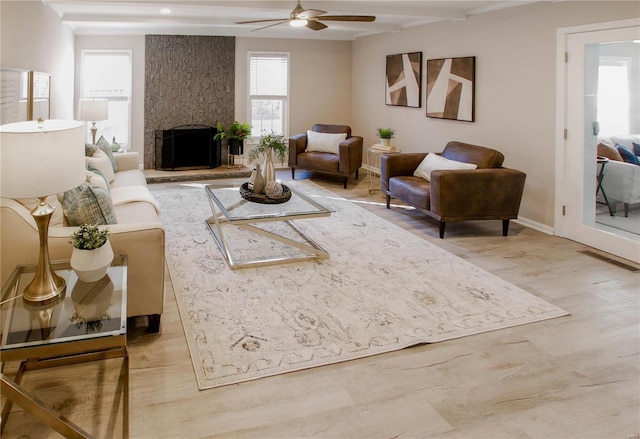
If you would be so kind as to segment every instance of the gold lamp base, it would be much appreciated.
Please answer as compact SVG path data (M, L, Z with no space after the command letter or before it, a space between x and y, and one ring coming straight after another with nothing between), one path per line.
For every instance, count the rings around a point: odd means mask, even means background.
M23 300L32 305L45 305L57 300L65 290L66 286L66 282L63 278L56 274L50 262L48 248L48 229L51 217L55 209L46 202L46 197L39 197L39 204L31 213L36 223L38 228L40 244L38 265L33 279L23 292Z

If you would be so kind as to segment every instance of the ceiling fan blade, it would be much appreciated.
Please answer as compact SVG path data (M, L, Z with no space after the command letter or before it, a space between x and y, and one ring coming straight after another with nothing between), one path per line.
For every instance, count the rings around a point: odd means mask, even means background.
M280 21L269 25L254 29L251 30L251 32L253 32L265 29L279 25L285 23L289 22L288 18L287 20L282 20ZM272 21L274 20L269 20Z
M310 9L308 9L298 13L297 18L302 19L311 19L327 13L326 11Z
M328 26L315 20L308 20L306 27L315 31L318 31L327 28Z
M346 16L320 16L316 18L317 20L330 21L343 21L364 22L371 22L375 21L376 17L374 16L350 16L344 15Z
M290 20L288 19L283 18L281 19L271 19L255 20L247 21L235 22L235 24L250 24L268 22L272 22L276 21L283 22Z

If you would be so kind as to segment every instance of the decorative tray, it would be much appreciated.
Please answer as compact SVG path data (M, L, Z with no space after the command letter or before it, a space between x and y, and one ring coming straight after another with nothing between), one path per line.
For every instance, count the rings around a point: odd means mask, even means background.
M248 181L242 184L239 191L242 197L246 200L263 204L277 204L284 203L290 200L292 193L290 189L286 185L282 184L283 192L281 196L273 198L269 197L265 194L256 194L252 190L248 188Z

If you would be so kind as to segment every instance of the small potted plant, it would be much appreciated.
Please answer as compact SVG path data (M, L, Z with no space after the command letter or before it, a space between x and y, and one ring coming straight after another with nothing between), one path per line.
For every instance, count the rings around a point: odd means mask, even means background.
M242 123L235 120L226 131L220 123L216 127L217 133L213 136L216 141L226 138L228 142L229 153L233 155L243 155L243 144L244 140L251 138L252 125L248 123Z
M114 255L109 239L109 229L100 229L97 225L83 224L78 230L71 235L70 243L73 247L73 249L70 263L72 268L76 273L79 279L84 282L94 282L102 278L107 272L113 259Z
M279 161L283 164L285 160L288 149L287 142L284 135L273 132L269 133L264 132L261 136L260 141L256 148L250 151L249 156L250 161L257 161L263 154L265 157L262 169L265 185L269 182L275 180L275 171L273 163L272 151L275 153Z
M392 139L393 138L395 133L394 129L390 128L378 128L377 131L378 137L379 135L380 143L384 146L389 146L390 144L390 139Z

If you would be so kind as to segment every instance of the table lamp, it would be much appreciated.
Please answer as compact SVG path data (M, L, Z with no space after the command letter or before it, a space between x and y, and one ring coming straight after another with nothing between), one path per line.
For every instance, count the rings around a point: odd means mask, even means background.
M78 186L85 181L85 164L83 123L79 121L55 120L40 120L8 124L0 126L0 196L6 198L37 198L40 202L31 213L37 225L40 245L38 263L34 278L24 291L23 298L27 303L34 305L43 305L56 300L65 289L65 280L56 274L50 263L48 247L48 230L51 216L55 209L46 202L47 196L68 190Z
M84 121L91 121L92 125L90 129L92 134L92 144L96 145L96 133L97 131L96 122L99 121L108 119L108 101L105 99L79 99L78 115L78 119Z

